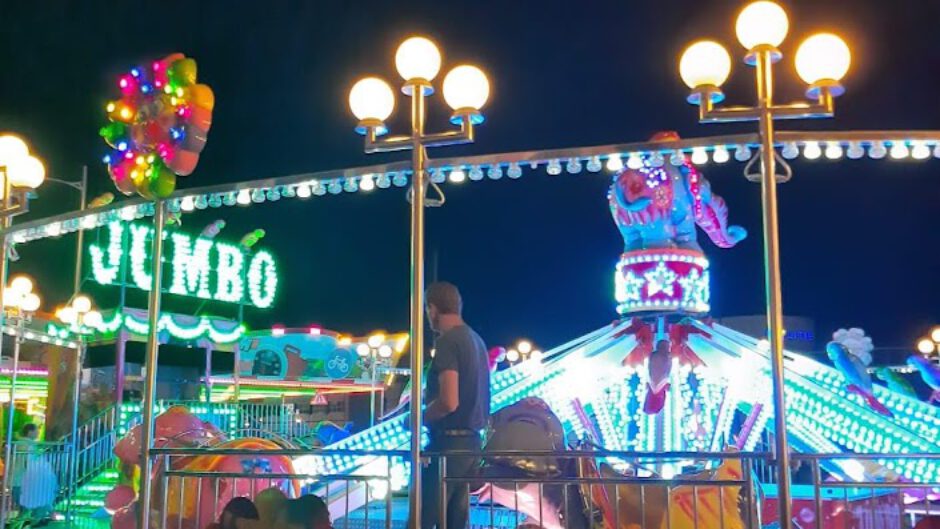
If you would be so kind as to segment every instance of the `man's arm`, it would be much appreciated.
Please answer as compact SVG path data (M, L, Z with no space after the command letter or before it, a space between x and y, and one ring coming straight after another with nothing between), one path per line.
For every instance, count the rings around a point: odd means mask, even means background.
M440 390L438 398L429 403L425 410L425 421L428 423L433 423L456 411L459 405L459 379L458 372L452 369L448 369L440 372L438 377Z

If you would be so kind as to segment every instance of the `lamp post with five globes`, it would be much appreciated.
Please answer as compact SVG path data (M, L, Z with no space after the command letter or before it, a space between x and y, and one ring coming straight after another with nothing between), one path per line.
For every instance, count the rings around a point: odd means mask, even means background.
M2 311L6 319L10 321L14 326L12 365L9 395L9 408L6 428L3 479L4 488L9 482L12 465L15 399L15 389L17 382L20 352L23 336L23 328L31 319L33 314L39 309L41 302L40 297L33 291L34 287L33 280L23 274L13 278L2 294ZM4 494L3 498L0 502L0 527L4 527L7 515L12 507L7 498L11 495Z
M917 348L919 352L929 358L933 358L940 361L940 326L933 327L928 336L921 339L917 342Z
M0 203L0 229L7 229L10 225L13 217L28 211L29 191L41 185L45 178L45 169L41 161L30 154L27 144L17 136L5 134L0 137ZM11 298L5 292L9 260L9 241L4 235L0 241L0 299L6 300ZM0 528L6 522L6 499L0 502ZM4 303L5 310L0 311L0 329L3 328L7 309ZM6 460L9 464L9 453L11 445L8 438ZM18 344L15 340L15 346L18 352ZM21 280L20 285L26 285ZM20 294L15 292L14 297ZM3 474L7 475L6 468ZM11 399L11 412L13 403ZM16 370L14 366L14 378Z
M719 87L727 80L731 67L731 57L723 46L713 41L699 41L689 46L681 57L679 67L681 78L693 90L687 101L699 106L699 119L702 123L758 121L760 139L759 172L750 172L756 158L745 167L745 177L761 183L766 292L775 417L774 422L776 462L778 466L778 495L781 527L789 523L792 517L789 471L789 453L785 415L783 347L783 316L781 292L776 184L790 179L791 170L775 151L774 121L784 119L829 118L834 115L834 98L845 92L839 80L848 72L851 52L843 40L833 34L822 33L810 37L803 42L796 53L795 61L798 74L809 85L806 94L811 102L782 105L774 102L773 64L783 57L778 48L787 35L789 23L786 12L772 1L758 1L745 6L736 20L736 33L739 41L747 51L745 62L756 69L757 105L717 107L724 97ZM778 162L784 174L777 174Z
M70 475L73 483L77 482L78 463L78 438L77 431L78 427L80 392L82 367L87 347L86 338L94 333L102 323L103 318L100 312L94 308L91 300L88 296L81 294L76 294L69 304L56 310L56 316L60 321L68 326L71 331L79 335L74 376L73 399ZM68 516L71 520L71 500L72 494L69 495Z
M366 342L358 345L356 351L357 355L369 366L371 383L370 400L370 427L374 426L376 417L376 390L378 369L380 363L386 363L391 359L393 352L392 347L385 343L386 339L385 334L377 333L369 336ZM384 415L384 390L383 390L378 413L380 417Z
M482 123L483 118L479 111L489 97L489 83L484 73L476 66L462 65L453 68L445 77L443 83L444 99L454 111L451 120L460 130L437 133L425 133L426 97L434 92L432 82L441 68L441 54L433 41L423 37L410 37L400 45L395 56L396 69L404 80L402 92L411 98L411 134L379 138L388 131L384 123L394 109L395 100L391 87L377 76L360 79L352 88L349 95L350 110L359 121L356 131L365 136L365 153L412 150L411 221L411 296L410 303L411 433L411 481L409 501L413 529L421 528L420 503L420 464L422 417L422 387L424 340L424 212L428 182L426 171L427 157L426 148L471 143L474 139L474 126Z

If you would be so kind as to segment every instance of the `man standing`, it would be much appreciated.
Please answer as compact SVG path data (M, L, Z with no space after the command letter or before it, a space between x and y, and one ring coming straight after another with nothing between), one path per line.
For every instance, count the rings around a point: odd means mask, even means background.
M429 443L426 450L433 452L480 452L482 448L482 432L488 423L490 407L490 381L487 350L482 338L462 320L462 300L458 290L452 283L438 282L430 285L426 292L427 315L431 327L438 335L435 345L435 353L427 373L425 424L429 431ZM422 468L422 529L437 527L441 516L441 494L445 494L443 504L446 509L446 529L465 529L468 521L469 483L449 483L445 488L440 479L440 458L433 458L428 466ZM446 477L471 477L480 463L479 456L446 456Z

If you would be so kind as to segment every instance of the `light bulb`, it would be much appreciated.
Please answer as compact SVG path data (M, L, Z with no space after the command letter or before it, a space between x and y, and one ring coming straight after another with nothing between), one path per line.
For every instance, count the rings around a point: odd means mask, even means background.
M811 85L825 80L837 82L841 80L848 71L851 63L851 53L845 42L836 35L828 33L820 33L807 38L799 47L795 57L795 64L798 74L804 82Z
M693 164L700 165L705 165L708 161L708 155L704 147L693 147L692 153L691 160Z
M841 158L843 151L841 145L837 142L829 142L826 147L825 154L826 158L833 160Z
M917 141L919 142L914 142L911 150L911 154L914 159L922 160L930 157L930 150L926 143L921 141Z
M908 157L910 153L905 141L894 141L890 150L890 155L892 159L903 159Z
M374 179L371 174L364 174L360 179L358 186L360 190L365 191L370 191L374 189L375 185Z
M24 294L28 293L32 291L34 286L32 281L29 277L21 275L16 277L11 280L9 289L20 294Z
M865 153L864 149L859 142L850 142L847 152L847 157L851 159L859 159L863 157Z
M868 153L870 158L875 159L882 159L887 153L884 143L885 142L877 141L870 145Z
M384 80L374 77L368 77L358 81L351 89L349 95L349 103L350 109L354 116L361 121L372 120L383 122L389 117L394 109L395 99L391 88Z
M246 205L250 204L251 200L250 193L248 189L242 189L238 194L236 200L237 204L242 205Z
M93 310L84 315L82 322L84 326L89 327L95 329L99 328L103 322L102 314L98 311Z
M935 349L935 344L932 340L924 338L920 340L917 345L918 351L923 354L931 354Z
M87 296L83 295L79 295L73 299L72 304L73 309L80 313L87 313L91 308L91 300Z
M378 348L378 353L381 358L390 358L392 355L392 347L387 344L383 344Z
M19 159L27 157L29 153L28 147L24 141L18 137L13 135L4 135L0 137L0 165L6 166Z
M731 58L727 50L717 42L704 40L693 43L682 54L679 65L680 77L689 88L694 89L704 86L711 86L720 87L728 78L731 68Z
M19 307L22 303L23 294L17 291L8 288L4 290L2 297L2 303L3 307Z
M181 200L180 209L185 212L190 212L194 210L195 206L192 196L186 196Z
M746 49L750 50L761 45L776 47L782 43L788 32L788 18L786 12L777 4L770 1L762 0L750 4L741 11L736 20L736 34L739 41Z
M372 335L368 337L367 342L368 346L372 348L378 348L385 340L385 335L380 333Z
M45 178L45 168L41 161L32 156L26 156L14 159L7 164L7 172L9 175L11 185L19 187L25 187L34 189L41 185Z
M730 158L730 154L725 146L719 146L715 148L713 153L712 158L715 163L724 163L728 162Z
M456 111L470 109L477 111L485 104L488 99L490 89L487 77L479 68L469 65L460 65L451 70L444 78L443 87L443 96L448 105Z
M76 322L76 314L75 310L71 307L63 307L57 311L56 315L63 323L71 325Z
M641 168L644 164L643 160L639 154L635 153L631 153L628 157L627 164L626 164L629 169L636 170Z
M813 141L809 141L804 144L803 154L806 159L813 160L818 159L822 153L818 142Z
M364 358L365 357L369 356L370 352L370 347L366 344L360 344L356 346L356 351L359 356Z
M611 154L606 163L606 168L608 171L615 172L621 171L623 167L623 163L619 154Z
M526 340L522 340L517 344L517 348L520 353L525 355L529 354L532 350L532 343Z
M297 187L296 194L297 197L303 199L309 198L311 195L311 191L310 187L306 184L301 184Z
M466 175L463 170L457 169L450 172L449 177L450 182L455 183L463 183L466 179Z
M440 69L441 63L441 55L436 45L429 39L422 37L411 37L403 42L397 49L395 57L396 68L401 77L406 81L420 80L429 82L434 79Z
M933 341L937 343L940 343L940 326L936 327L934 327L931 332L930 336Z
M34 293L30 292L23 296L20 305L21 309L26 312L34 312L40 308L41 301L38 295Z
M506 354L506 360L511 363L514 363L518 361L520 356L518 351L515 349L509 349Z
M745 162L750 160L752 155L751 151L748 145L742 144L736 147L735 154L735 159L741 162Z

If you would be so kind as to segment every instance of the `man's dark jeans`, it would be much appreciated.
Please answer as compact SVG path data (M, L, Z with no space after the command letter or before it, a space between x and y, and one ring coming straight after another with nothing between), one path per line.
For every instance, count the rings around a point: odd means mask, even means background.
M477 474L481 461L478 456L459 456L459 452L470 452L479 453L482 449L482 441L479 435L444 436L432 434L429 444L425 450L431 452L455 452L446 457L446 478L459 478L473 477ZM422 469L422 529L440 528L441 495L445 488L441 481L441 458L431 458L430 464ZM466 529L469 517L469 483L458 483L448 482L446 486L446 495L444 504L446 509L446 529Z

